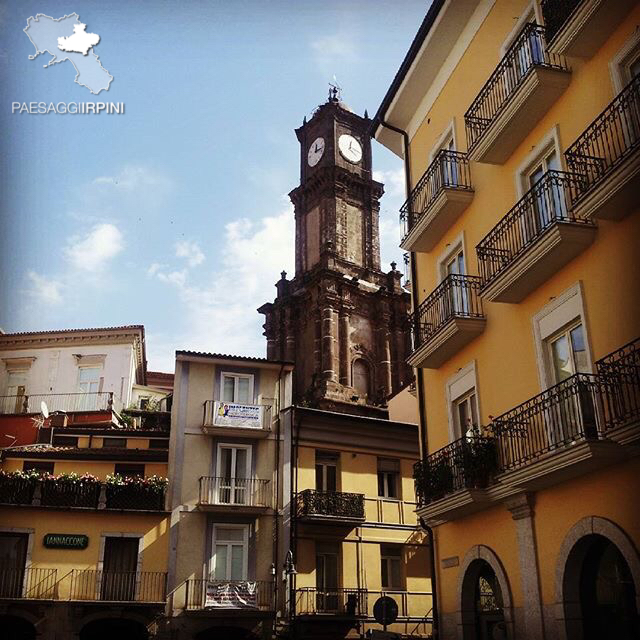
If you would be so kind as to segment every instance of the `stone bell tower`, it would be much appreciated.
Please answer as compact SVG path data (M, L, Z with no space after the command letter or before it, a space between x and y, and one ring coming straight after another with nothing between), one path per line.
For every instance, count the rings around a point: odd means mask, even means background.
M265 303L258 311L266 317L267 358L295 361L294 402L329 410L380 416L385 414L386 398L410 380L413 374L405 362L410 350L406 319L410 304L409 295L401 288L401 275L393 263L389 273L380 271L379 222L379 200L383 193L383 185L371 177L371 140L368 132L370 120L357 115L342 103L334 90L327 101L296 132L300 147L300 185L289 194L295 208L295 278L288 280L284 271L277 285L277 297L273 303Z

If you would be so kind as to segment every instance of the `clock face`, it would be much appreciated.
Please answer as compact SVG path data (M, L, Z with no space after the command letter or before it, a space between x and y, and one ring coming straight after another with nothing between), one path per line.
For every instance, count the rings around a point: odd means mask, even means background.
M325 149L325 140L321 137L317 137L313 142L309 148L308 153L308 166L313 167L318 163L322 157Z
M344 134L339 137L338 144L340 152L344 158L353 163L358 163L362 158L362 148L358 140L354 137L348 134Z

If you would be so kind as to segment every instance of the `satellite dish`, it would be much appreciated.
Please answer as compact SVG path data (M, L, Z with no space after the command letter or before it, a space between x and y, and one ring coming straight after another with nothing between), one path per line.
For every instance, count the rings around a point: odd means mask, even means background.
M45 402L41 400L41 406L40 404L41 409L41 413L46 420L49 416L49 411L47 406Z

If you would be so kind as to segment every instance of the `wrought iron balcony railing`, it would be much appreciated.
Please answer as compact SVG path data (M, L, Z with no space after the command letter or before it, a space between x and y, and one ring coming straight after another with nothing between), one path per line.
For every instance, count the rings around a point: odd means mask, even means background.
M485 286L509 267L535 243L549 229L557 223L573 223L594 226L593 222L575 215L572 211L572 196L583 182L582 176L556 171L548 171L516 204L476 246L480 275Z
M640 420L640 337L627 344L596 362L597 371L600 378L606 383L606 387L609 392L609 401L611 408L609 415L611 421L610 428L620 427Z
M612 426L615 418L611 397L612 386L599 376L587 374L575 374L496 418L488 427L497 438L500 468L504 471L520 467L536 461L550 452L561 449L578 441L591 440L596 441L604 438L606 430Z
M112 392L91 392L87 393L45 394L26 394L10 396L0 396L0 414L40 413L41 409L41 402L45 402L50 413L56 411L70 412L105 411L118 410L119 401Z
M235 581L192 579L186 582L186 595L185 606L186 610L221 609L254 609L266 611L274 610L274 583L269 581Z
M166 489L142 484L116 485L109 483L58 480L54 477L18 477L3 472L0 476L0 504L24 505L69 508L139 510L150 511L163 510Z
M58 598L57 579L57 569L13 567L0 565L0 599L29 599L50 600Z
M471 436L456 440L414 464L414 477L418 504L425 505L461 489L485 488L498 471L498 459L495 439L491 437Z
M333 614L337 616L366 617L368 613L368 593L366 589L332 588L320 589L313 587L296 588L295 597L295 615Z
M543 67L551 69L568 70L566 63L562 57L551 53L547 49L544 27L530 22L523 29L500 62L465 114L465 121L468 149L472 149L482 137L485 131L508 104L509 100L528 76L531 70L537 67Z
M403 241L419 219L445 188L467 191L472 191L469 163L466 153L442 149L436 156L412 191L407 200L400 209L400 220L403 227Z
M106 490L105 491L106 503L105 508L110 509L154 511L160 511L164 509L165 496L166 490L157 487L134 483L125 485L105 484Z
M633 154L640 148L640 76L636 76L594 120L574 143L564 152L569 170L581 176L581 180L576 184L575 201L579 200L595 186L599 184L610 175Z
M357 493L349 493L334 491L319 491L311 489L306 489L297 494L297 517L301 519L329 519L348 522L365 521L365 514L364 495Z
M166 588L167 576L166 572L138 572L116 571L84 570L73 569L72 574L70 600L90 601L131 602L164 604L166 596Z
M584 0L542 0L541 5L542 12L546 29L546 36L547 42L551 42L565 24L574 11Z
M479 293L482 283L481 277L465 275L450 274L442 282L419 306L410 317L413 339L413 345L414 351L433 338L452 318L483 318L484 316L481 299Z
M269 480L250 478L206 477L201 477L199 483L199 504L210 506L228 506L237 507L241 506L266 508L271 506L271 493Z

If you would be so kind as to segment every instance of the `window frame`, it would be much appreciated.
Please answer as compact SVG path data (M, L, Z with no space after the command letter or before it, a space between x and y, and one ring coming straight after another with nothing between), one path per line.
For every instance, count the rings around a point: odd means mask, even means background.
M146 478L145 474L146 468L144 464L138 463L116 463L114 466L114 474L117 474L123 477L135 477ZM123 473L123 467L136 468L137 471L142 466L141 473L128 474L125 469Z
M387 500L401 501L402 499L401 495L400 466L400 460L394 458L378 457L377 460L378 497ZM397 464L397 469L393 470L385 469L381 469L381 462L384 466L385 461L390 461ZM388 495L390 486L389 479L392 478L396 496ZM381 474L382 478L383 494L380 493L380 486Z
M481 396L479 387L477 374L476 361L474 360L463 367L446 381L445 386L445 392L447 404L450 442L457 440L466 435L466 433L459 433L458 420L455 414L457 410L456 402L472 392L474 392L476 397L476 407L479 423L482 423L482 417Z
M316 484L316 491L328 492L331 491L340 491L340 455L337 453L316 449L314 459L314 477ZM335 468L335 490L327 489L327 467L331 466ZM323 488L318 488L317 483L318 466L323 466L322 474Z
M22 471L27 471L34 470L42 474L46 473L53 475L55 468L55 462L51 461L33 460L23 460ZM39 468L37 467L47 467L45 468Z
M254 374L250 374L225 371L221 371L220 376L220 392L219 390L220 401L225 402L231 402L237 404L245 404L239 402L237 399L238 393L238 379L249 379L248 401L246 404L250 405L254 405ZM230 401L224 399L224 382L226 376L234 379L234 399Z
M614 97L619 94L626 85L631 81L626 72L633 62L640 59L640 30L636 29L628 38L623 45L610 60L609 65L610 74L613 88Z
M246 450L246 474L245 479L250 480L252 477L252 445L246 444L223 442L218 442L216 446L216 467L215 469L217 477L224 478L221 467L222 459L222 449L241 450ZM237 457L237 453L233 457Z
M474 387L452 401L455 408L453 411L454 420L458 431L461 434L460 437L466 437L470 430L474 428L478 430L481 426L478 408L477 391ZM478 424L472 424L466 427L460 423L460 411L459 409L462 404L468 404L469 414L473 419L473 408L475 407L476 420Z
M384 591L406 591L406 582L404 549L402 545L384 543L380 543L381 577L381 589ZM392 562L397 562L399 571L399 585L393 585L393 573ZM383 567L385 563L388 582L385 586ZM389 553L389 549L394 549L394 553Z
M580 326L583 333L583 339L585 343L585 353L586 351L586 341L585 328L578 317L563 327L554 334L545 339L546 352L546 356L548 360L549 373L552 378L552 384L557 384L562 381L557 379L553 358L553 349L552 344L556 342L564 336L567 340L569 358L573 372L571 375L578 373L587 373L577 371L572 339L571 332Z
M241 583L248 580L249 531L249 524L244 524L216 522L212 524L211 541L211 553L209 563L208 579L212 581L216 581L215 575L216 565L216 547L219 543L227 545L227 549L241 545L236 541L227 540L218 537L217 533L218 529L234 529L243 531L243 539L241 544L243 548L243 565ZM226 575L230 575L230 567L232 560L232 554L228 553L227 560ZM226 578L223 581L233 582L232 578Z

